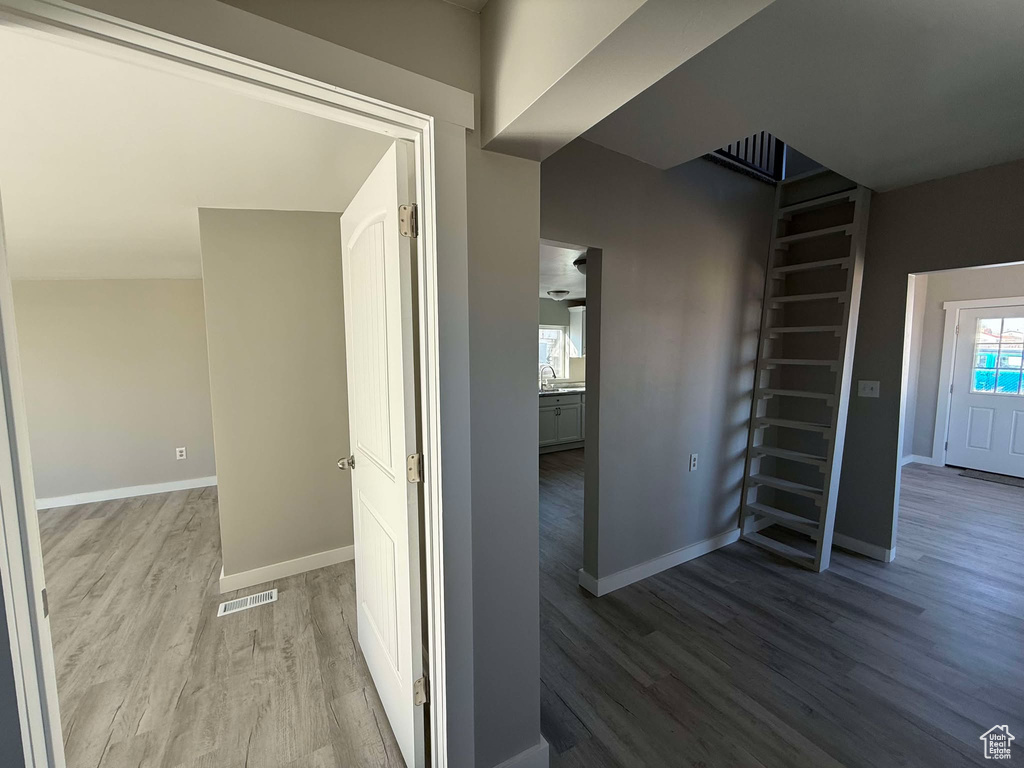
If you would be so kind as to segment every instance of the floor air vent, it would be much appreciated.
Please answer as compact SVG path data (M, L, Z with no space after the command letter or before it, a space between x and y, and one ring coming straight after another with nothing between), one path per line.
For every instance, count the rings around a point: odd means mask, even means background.
M272 589L260 593L233 600L220 604L217 616L220 617L273 602L277 601L278 589Z

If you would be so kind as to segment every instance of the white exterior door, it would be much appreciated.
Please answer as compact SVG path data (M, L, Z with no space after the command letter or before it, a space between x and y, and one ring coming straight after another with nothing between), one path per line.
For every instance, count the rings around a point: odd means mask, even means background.
M1024 386L1021 381L1024 346L1024 305L961 310L955 352L946 459L947 464L1024 478Z
M421 624L420 533L420 487L407 478L407 456L417 453L414 293L415 285L413 241L399 234L399 206L410 202L410 162L406 146L397 141L381 159L341 218L351 447L354 455L353 496L358 641L407 765L414 768L425 765L424 710L414 704L414 685L423 673L423 646Z

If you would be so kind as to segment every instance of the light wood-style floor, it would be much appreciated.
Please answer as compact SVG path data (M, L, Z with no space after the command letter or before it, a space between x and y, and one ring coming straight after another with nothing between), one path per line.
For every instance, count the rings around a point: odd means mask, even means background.
M657 766L739 767L938 766L986 765L979 736L995 724L1007 724L1022 746L1024 737L1024 490L958 476L955 470L912 465L904 469L896 561L888 565L837 550L826 574L811 574L742 541L597 600L578 589L576 571L582 562L582 450L541 456L541 529L542 729L552 748L552 767Z
M404 766L403 761L355 640L354 570L350 562L271 583L280 590L277 603L217 619L217 604L232 597L257 592L257 588L221 596L217 588L221 564L215 487L56 509L40 512L40 518L66 754L69 768L325 768L337 766Z

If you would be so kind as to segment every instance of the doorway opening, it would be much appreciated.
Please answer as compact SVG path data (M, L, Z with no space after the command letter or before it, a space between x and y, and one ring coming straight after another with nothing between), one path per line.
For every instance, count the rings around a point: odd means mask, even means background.
M588 558L596 562L597 493L599 446L600 381L600 305L602 250L597 248L542 239L540 249L538 375L540 479L541 596L545 599L546 588L578 590L579 580L586 578ZM571 569L572 583L560 583L567 567Z
M958 532L975 543L960 549L975 566L1003 559L999 552L980 553L986 530L1022 524L1024 508L1019 499L1019 486L1024 485L1024 387L1021 382L1024 365L1024 262L921 273L909 275L903 367L903 409L900 428L901 464L897 494L901 528L911 524L913 536L900 536L900 553L926 542L945 548Z
M371 764L444 765L444 688L441 584L435 284L430 121L304 80L289 89L285 77L224 56L224 70L194 61L204 54L154 34L150 51L139 33L109 24L103 44L39 21L31 36L14 24L3 29L4 103L12 108L0 158L4 405L10 454L3 481L5 603L13 637L26 764L56 766L129 761L232 763L255 755L267 763ZM219 603L274 587L278 601L218 618ZM382 467L402 496L378 493L373 467ZM386 542L369 524L393 512Z

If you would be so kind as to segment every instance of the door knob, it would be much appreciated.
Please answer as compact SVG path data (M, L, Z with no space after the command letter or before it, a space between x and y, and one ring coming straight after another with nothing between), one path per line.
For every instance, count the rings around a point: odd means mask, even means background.
M352 456L341 458L337 463L337 467L342 470L347 470L355 468L355 458L353 454Z

